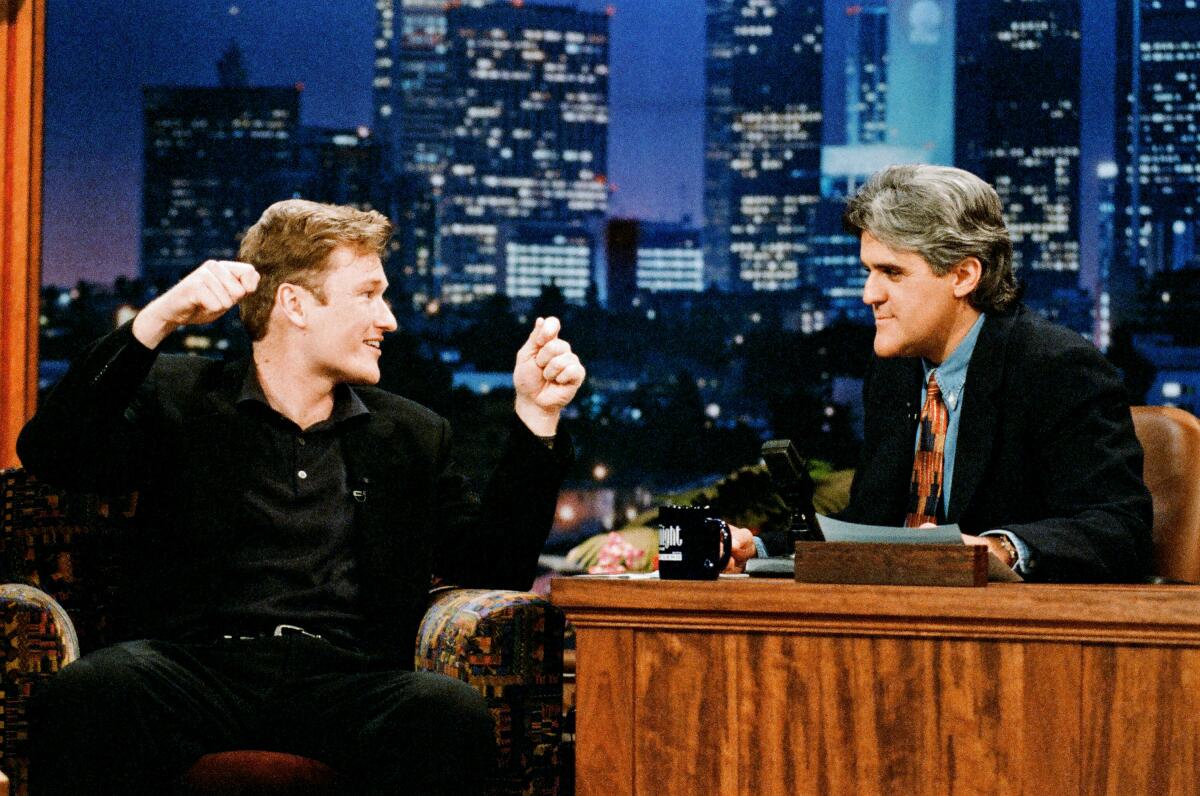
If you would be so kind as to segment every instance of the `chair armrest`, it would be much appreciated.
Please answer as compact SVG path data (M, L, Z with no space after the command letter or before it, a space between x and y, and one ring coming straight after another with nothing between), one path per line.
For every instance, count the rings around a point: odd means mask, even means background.
M540 595L529 592L475 589L448 589L434 594L419 630L415 661L417 669L442 673L469 682L485 679L492 685L553 685L561 683L563 614Z
M541 596L526 592L473 589L451 589L434 594L418 634L415 669L436 672L467 682L482 692L496 722L499 774L493 789L498 793L554 794L558 783L558 752L561 739L563 613Z
M20 584L1 584L0 589L0 626L3 630L0 690L0 717L5 731L0 734L0 762L11 779L14 793L24 793L28 777L28 702L37 687L79 656L79 647L74 628L65 611L47 594L31 586ZM8 792L8 780L4 780L0 795Z

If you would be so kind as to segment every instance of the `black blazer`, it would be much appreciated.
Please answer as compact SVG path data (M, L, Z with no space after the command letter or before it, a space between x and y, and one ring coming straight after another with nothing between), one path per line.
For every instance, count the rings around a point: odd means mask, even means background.
M234 406L249 365L248 359L228 364L200 358L157 354L138 343L128 324L94 343L71 368L19 436L18 452L25 467L48 483L109 493L137 490L142 529L131 564L142 626L151 637L173 638L204 623L205 611L220 583L227 552L236 544L247 519L238 515L238 501L226 499L258 459L247 430L253 420ZM570 443L561 436L551 451L516 419L496 471L481 501L450 468L450 424L421 405L376 388L354 387L370 411L369 420L346 431L342 443L350 489L365 493L366 500L355 505L359 586L367 627L364 640L377 652L411 668L413 644L433 574L457 585L528 589L535 574L537 557L551 525L558 488L570 457Z
M1078 335L1019 307L1013 314L987 316L972 356L965 385L947 523L957 523L969 534L1005 528L1023 540L1034 553L1029 579L1049 581L1128 581L1147 574L1152 564L1150 497L1142 481L1142 456L1119 375L1091 344ZM899 526L905 518L923 373L917 358L873 359L864 387L864 446L844 517L854 522Z

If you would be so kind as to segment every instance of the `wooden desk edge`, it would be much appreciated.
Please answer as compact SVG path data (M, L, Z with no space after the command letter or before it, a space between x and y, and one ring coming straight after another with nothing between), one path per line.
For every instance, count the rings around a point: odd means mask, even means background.
M670 628L701 631L736 628L745 632L848 635L852 634L1111 642L1200 647L1200 586L992 584L985 588L872 586L835 586L776 580L724 579L717 582L554 578L550 598L576 626Z

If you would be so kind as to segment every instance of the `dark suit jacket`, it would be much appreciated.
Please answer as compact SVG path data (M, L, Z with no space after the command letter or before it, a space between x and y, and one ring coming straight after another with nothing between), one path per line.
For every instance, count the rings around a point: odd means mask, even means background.
M1142 456L1119 375L1089 342L1021 308L1009 315L987 316L971 358L964 393L947 522L958 523L966 534L1006 528L1022 539L1034 553L1029 579L1051 581L1126 581L1145 575L1152 563L1150 497L1142 481ZM923 375L922 363L916 358L874 359L864 387L864 445L845 518L859 523L902 525L906 512Z
M156 354L137 342L128 324L96 342L81 356L21 433L17 448L23 464L38 477L64 486L111 493L138 490L144 536L132 561L146 635L171 639L203 624L212 593L220 588L224 560L251 519L239 515L239 501L229 499L262 453L251 448L247 424L256 422L234 406L249 365L247 360L227 364L200 358ZM558 488L570 456L570 443L560 437L552 452L517 420L481 502L450 469L450 431L447 421L416 403L372 387L354 387L370 411L369 419L348 429L341 440L350 489L365 492L366 500L355 505L358 574L362 607L367 623L366 641L374 651L395 658L398 665L411 666L413 644L433 573L457 585L528 589L535 574L537 556L551 526Z

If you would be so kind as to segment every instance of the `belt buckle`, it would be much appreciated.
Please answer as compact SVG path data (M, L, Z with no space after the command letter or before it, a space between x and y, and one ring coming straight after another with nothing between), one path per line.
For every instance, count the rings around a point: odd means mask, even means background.
M293 633L302 635L313 638L320 639L321 635L307 631L301 627L289 624L280 624L275 627L272 635L279 638L287 633Z

